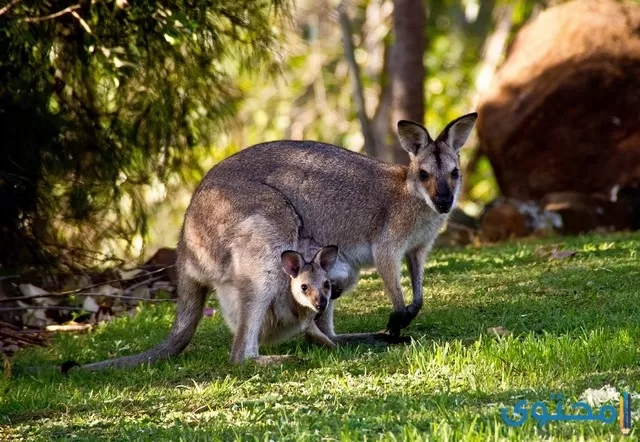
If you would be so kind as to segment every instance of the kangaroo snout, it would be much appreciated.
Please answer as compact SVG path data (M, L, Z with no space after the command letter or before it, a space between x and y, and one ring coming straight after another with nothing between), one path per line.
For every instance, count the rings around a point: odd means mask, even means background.
M442 197L438 195L434 200L434 204L439 212L443 214L448 212L450 211L453 204L453 195L447 195Z
M316 302L315 301L315 306L319 312L323 312L326 308L328 303L327 298L323 296L319 296Z

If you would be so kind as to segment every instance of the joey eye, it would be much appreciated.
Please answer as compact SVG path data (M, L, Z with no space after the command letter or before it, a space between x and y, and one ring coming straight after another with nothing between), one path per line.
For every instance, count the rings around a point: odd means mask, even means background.
M419 172L419 176L420 180L424 181L428 179L429 177L429 173L424 170L420 170Z
M458 179L459 177L459 169L455 168L455 170L454 168L450 174L450 175L452 179Z
M323 285L326 290L329 290L330 289L330 285L329 281L325 281Z
M302 284L301 286L301 290L304 292L306 292L308 290L308 286L306 284Z

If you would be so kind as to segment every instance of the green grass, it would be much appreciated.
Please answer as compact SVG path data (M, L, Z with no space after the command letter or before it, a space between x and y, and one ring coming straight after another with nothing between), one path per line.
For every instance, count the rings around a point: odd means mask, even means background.
M514 243L499 246L435 251L426 268L425 307L407 331L414 343L387 348L343 347L333 351L308 346L301 338L276 347L263 349L265 353L298 355L300 359L265 368L251 363L235 367L227 362L231 338L220 316L205 318L186 353L166 363L129 370L71 374L65 378L51 368L70 358L84 362L133 353L150 347L165 337L173 317L173 306L145 306L134 319L121 319L100 326L87 335L58 336L49 348L24 350L15 357L12 379L0 382L0 438L31 440L327 440L619 440L618 423L584 422L555 422L541 428L530 418L523 427L513 428L502 423L500 408L512 409L517 400L545 401L551 412L556 412L551 393L563 393L566 405L575 402L585 389L610 385L622 391L640 392L640 368L638 357L640 339L640 234L618 234ZM339 300L336 320L338 332L378 331L384 327L391 309L377 274L364 275L356 291ZM540 256L535 249L555 244L580 253L575 257L556 261ZM505 326L513 335L499 339L487 333L487 327ZM408 296L409 280L405 270L402 281ZM639 427L629 440L638 440Z

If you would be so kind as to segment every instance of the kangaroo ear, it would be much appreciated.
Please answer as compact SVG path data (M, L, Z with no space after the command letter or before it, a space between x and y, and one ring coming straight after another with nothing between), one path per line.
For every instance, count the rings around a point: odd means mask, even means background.
M444 141L449 146L458 151L459 151L466 142L472 130L478 114L474 112L458 118L449 123L438 137L437 141Z
M405 150L411 154L416 155L419 150L427 146L432 140L426 128L419 124L418 123L406 120L400 120L397 125L400 143Z
M321 268L327 272L329 272L335 263L338 253L338 247L333 245L324 247L317 252L313 259L314 263L319 265Z
M281 253L281 259L284 271L290 276L294 278L298 276L303 266L304 262L303 257L299 253L295 251L288 250Z

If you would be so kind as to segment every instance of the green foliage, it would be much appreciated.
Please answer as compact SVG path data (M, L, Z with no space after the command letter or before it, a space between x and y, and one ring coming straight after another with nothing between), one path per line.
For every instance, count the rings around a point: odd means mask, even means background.
M234 140L240 148L266 140L291 137L322 140L362 152L364 143L348 76L349 69L343 53L342 38L335 11L329 6L307 1L298 1L295 27L287 36L289 56L283 66L279 81L250 81L245 83L247 100L241 102L237 129L233 130ZM472 110L477 93L476 86L478 68L483 59L483 51L488 38L497 26L498 13L508 4L511 8L511 36L543 5L543 1L519 0L515 2L470 0L464 1L436 0L425 3L428 10L425 90L426 94L425 122L430 130L437 132L453 119ZM385 107L382 98L389 81L388 74L385 70L385 58L393 44L392 1L365 1L350 2L349 14L351 18L356 59L360 67L368 114L371 119ZM488 161L481 161L472 176L468 177L467 198L484 203L496 198L498 190ZM464 164L468 163L475 153L477 140L463 151ZM393 60L386 60L387 68L393 68ZM388 116L392 131L395 124Z
M639 392L640 372L637 362L640 337L640 292L637 262L640 245L640 234L574 237L562 245L579 253L575 258L551 261L535 251L539 246L550 247L555 240L529 241L484 248L436 250L426 268L425 307L407 331L416 340L411 345L386 348L342 347L334 351L309 346L300 338L265 351L272 354L292 353L300 358L280 366L228 365L230 336L219 314L204 319L191 345L184 354L168 362L122 372L117 370L94 373L73 372L67 379L54 372L53 366L71 358L84 362L138 352L164 339L173 318L173 307L144 307L137 317L114 320L83 336L58 336L50 348L25 350L16 356L13 379L0 381L0 435L31 440L73 439L158 440L461 440L465 441L610 440L619 438L618 422L608 425L597 422L557 422L540 429L531 418L523 428L509 428L501 421L500 408L512 409L517 400L544 401L552 413L555 408L549 394L562 393L567 404L574 402L587 389L611 385L619 391ZM338 332L366 332L382 329L391 310L377 274L364 275L355 292L338 300L336 320ZM487 333L489 327L503 326L514 334L500 339ZM411 285L405 269L402 282L405 293Z
M126 244L138 234L146 234L149 189L164 182L192 159L191 148L209 144L220 122L234 111L241 94L234 79L247 69L272 68L280 37L277 26L288 6L280 1L141 1L87 1L73 2L12 2L0 18L0 130L4 137L0 162L0 218L2 265L45 264L59 245L70 251L89 246L103 246L106 238ZM75 264L80 264L78 255L69 254Z

